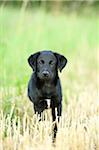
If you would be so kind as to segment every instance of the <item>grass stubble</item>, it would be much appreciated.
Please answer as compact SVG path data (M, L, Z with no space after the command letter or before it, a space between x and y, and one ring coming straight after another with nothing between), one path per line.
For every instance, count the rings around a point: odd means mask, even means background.
M51 150L49 149L70 150L98 150L99 148L99 103L98 99L97 94L93 88L93 87L89 88L87 87L84 91L80 92L79 96L72 96L72 99L68 96L69 101L67 105L64 109L62 117L60 122L59 125L56 143L55 147L52 146L52 138L51 134L52 124L50 110L46 111L45 114L46 117L44 121L39 122L37 118L36 119L36 115L30 116L28 111L27 110L31 108L31 103L27 102L27 99L24 104L23 109L18 110L18 106L16 110L17 112L17 116L12 117L15 110L15 103L12 104L11 110L10 114L6 115L4 113L2 109L0 112L0 149L10 150L11 149L26 150L31 149L36 150L34 149L42 150L46 148L46 149ZM23 95L21 98L26 99L26 96ZM20 98L15 98L17 99L15 100L20 99Z

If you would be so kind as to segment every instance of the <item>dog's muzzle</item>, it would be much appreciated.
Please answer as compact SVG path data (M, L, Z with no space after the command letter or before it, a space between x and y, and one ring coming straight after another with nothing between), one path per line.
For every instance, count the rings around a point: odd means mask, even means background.
M43 77L48 78L50 74L49 73L48 71L44 71L42 72L43 76Z

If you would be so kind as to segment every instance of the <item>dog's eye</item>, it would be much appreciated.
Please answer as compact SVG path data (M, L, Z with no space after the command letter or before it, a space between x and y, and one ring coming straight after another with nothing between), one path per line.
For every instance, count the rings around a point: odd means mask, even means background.
M39 63L40 64L44 64L44 60L40 60Z
M49 63L50 65L54 65L54 61L51 60Z

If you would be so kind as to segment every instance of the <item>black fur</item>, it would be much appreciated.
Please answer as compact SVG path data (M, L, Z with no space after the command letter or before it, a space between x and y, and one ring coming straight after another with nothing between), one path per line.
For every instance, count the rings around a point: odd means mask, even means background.
M67 60L64 56L57 53L55 53L51 51L42 51L31 55L28 59L29 65L32 67L33 71L31 78L28 85L28 96L31 101L32 101L34 108L35 113L41 114L44 110L48 108L46 99L50 99L50 107L52 110L52 119L54 123L56 119L55 108L57 108L57 112L58 120L59 122L59 117L61 116L62 110L62 93L60 81L58 74L58 69L59 69L61 73L62 70L65 66L67 62ZM55 122L53 130L53 142L55 141L57 130L57 125Z

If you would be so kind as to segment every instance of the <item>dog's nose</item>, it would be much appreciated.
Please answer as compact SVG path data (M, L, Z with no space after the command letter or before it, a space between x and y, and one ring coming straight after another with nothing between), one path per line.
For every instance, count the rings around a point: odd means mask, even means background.
M43 71L43 73L44 77L48 77L49 76L49 72L47 71Z

